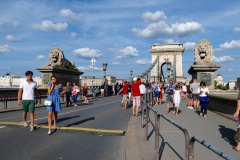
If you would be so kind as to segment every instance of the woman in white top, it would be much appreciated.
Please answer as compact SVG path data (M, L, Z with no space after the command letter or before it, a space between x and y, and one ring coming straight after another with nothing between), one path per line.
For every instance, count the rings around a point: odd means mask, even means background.
M173 94L174 106L174 110L173 115L176 115L174 114L178 115L178 111L180 103L181 97L181 93L180 86L177 84Z
M204 97L206 99L208 99L209 91L207 87L206 86L205 82L201 82L200 84L200 88L198 94L199 92L200 102L201 108L200 117L202 117L206 118L208 105L209 102L207 101L202 101L201 98Z

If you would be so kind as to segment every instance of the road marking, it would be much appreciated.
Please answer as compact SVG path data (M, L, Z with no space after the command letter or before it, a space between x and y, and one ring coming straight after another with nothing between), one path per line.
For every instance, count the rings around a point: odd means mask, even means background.
M56 130L69 131L80 131L84 132L97 134L112 135L124 135L125 131L123 130L115 130L99 129L92 128L76 127L58 127L60 128ZM11 125L22 126L22 122L0 122L0 124L9 125ZM48 126L40 125L33 125L37 128L48 129ZM54 129L53 126L52 129ZM4 125L3 127L5 127Z
M0 129L7 127L5 126L0 126Z

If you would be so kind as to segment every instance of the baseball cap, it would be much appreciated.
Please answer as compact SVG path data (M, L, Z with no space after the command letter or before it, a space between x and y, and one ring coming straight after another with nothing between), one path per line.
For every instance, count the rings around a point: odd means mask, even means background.
M134 76L133 81L137 81L137 77L135 77Z

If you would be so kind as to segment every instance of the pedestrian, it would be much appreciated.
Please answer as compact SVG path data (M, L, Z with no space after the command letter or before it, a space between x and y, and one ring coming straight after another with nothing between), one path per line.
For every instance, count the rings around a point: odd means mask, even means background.
M154 101L155 105L158 105L159 91L160 89L157 82L155 82L154 85Z
M164 91L163 84L161 81L159 84L159 90L160 88L159 95L159 103L161 106L162 102L163 96Z
M207 114L207 110L209 101L208 94L209 96L209 91L207 87L206 88L206 84L205 82L201 82L200 84L200 88L198 92L199 92L200 104L201 106L200 117L202 117L206 118Z
M198 91L200 87L200 86L196 79L193 79L193 82L190 86L190 91L192 92L193 100L193 105L195 110L198 109L199 105L198 107L199 101L198 103L199 99L199 95Z
M67 92L66 91L65 88L62 87L62 84L59 84L56 76L52 75L51 78L51 83L48 84L48 100L52 101L51 102L51 105L47 106L48 116L48 135L50 135L52 134L51 130L52 126L52 117L54 117L53 119L54 121L53 126L54 130L58 129L57 124L58 113L62 111L60 99L61 95L62 95Z
M193 81L192 80L189 82L189 86L187 87L187 91L188 95L187 93L188 101L188 108L190 109L194 109L193 106L193 98L192 93L190 89L190 85L191 85Z
M100 86L101 96L102 97L104 97L104 88L105 88L103 84Z
M77 100L80 90L80 89L74 81L72 89L72 98L74 103L74 107L77 107Z
M142 99L143 97L144 99L144 96L146 92L146 88L144 84L142 83L139 87Z
M84 102L82 103L88 103L87 94L87 88L88 88L86 83L85 82L82 89L82 93L84 98Z
M183 95L182 93L183 99L186 99L187 92L187 88L185 84L186 83L183 83L182 87L182 91Z
M72 101L70 100L72 93L72 87L70 82L67 82L66 89L65 88L66 92L65 95L66 93L66 107L68 107L72 105Z
M129 105L132 101L132 86L131 82L128 82L128 103Z
M169 82L167 86L166 87L166 91L167 95L166 98L166 103L167 111L165 112L169 113L170 111L170 103L174 104L173 103L173 93L174 89L175 89L173 85L173 81L171 80L169 80Z
M177 84L174 90L173 97L174 104L174 108L173 115L178 115L179 111L179 109L181 98L181 92L179 84Z
M31 132L34 131L34 120L35 116L34 112L35 110L35 106L38 102L38 97L37 82L36 82L32 79L33 73L32 71L26 71L25 75L26 77L26 81L23 81L20 85L18 93L18 104L23 106L23 111L22 115L23 121L23 126L26 127L28 126L27 120L27 114L29 111L30 115L30 130ZM35 102L34 100L35 98Z
M232 148L234 149L239 152L240 152L240 88L238 94L237 106L236 110L234 114L235 119L236 117L237 125L237 130L234 138L237 143L238 144L234 147Z
M133 77L132 90L132 97L133 101L132 114L133 116L137 116L139 115L138 111L139 113L140 101L140 97L141 95L139 87L141 85L142 81L142 79L140 78L135 77L134 79Z
M128 92L128 85L126 80L124 78L123 83L122 89L120 89L120 90L117 94L118 96L120 92L121 93L122 91L123 95L122 98L122 102L120 103L124 104L120 106L124 106L124 109L127 109L128 103L128 98L127 100Z

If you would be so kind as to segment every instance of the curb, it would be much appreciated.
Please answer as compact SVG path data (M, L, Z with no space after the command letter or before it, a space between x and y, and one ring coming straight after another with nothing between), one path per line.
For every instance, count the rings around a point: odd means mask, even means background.
M113 135L124 136L125 131L123 130L114 130L98 129L91 128L77 127L60 127L56 130L67 131L78 131L88 133L102 135ZM22 122L0 122L0 125L7 125L18 126L22 126ZM42 129L48 129L48 126L40 125L36 125L38 124L34 125L34 127Z

